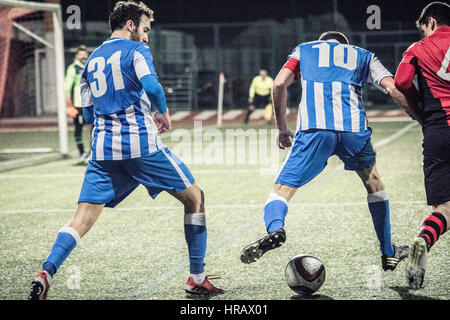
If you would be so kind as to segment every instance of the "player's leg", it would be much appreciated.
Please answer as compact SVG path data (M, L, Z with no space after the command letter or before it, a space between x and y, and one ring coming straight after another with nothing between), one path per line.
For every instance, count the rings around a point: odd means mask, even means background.
M45 300L47 297L48 290L55 274L60 266L65 261L77 244L79 244L80 240L89 230L94 224L101 213L104 206L103 204L79 203L73 218L68 224L59 230L58 234L49 254L43 264L42 271L36 275L32 282L28 299L33 300Z
M83 122L81 111L77 108L78 112L78 114L74 119L74 136L76 145L79 152L80 158L81 161L84 154L84 146L82 138Z
M376 154L373 148L370 140L372 131L369 129L361 133L355 133L347 132L339 133L339 143L337 149L337 154L344 163L346 170L356 171L367 191L367 200L374 227L380 246L382 266L384 270L394 270L399 262L407 257L407 246L395 246L391 241L391 229L389 203L389 197L376 166Z
M381 179L381 177L377 169L376 164L366 169L357 172L358 175L367 191L367 200L369 209L380 246L380 250L383 256L392 257L394 254L394 247L391 241L391 226L390 222L389 199L388 193Z
M432 206L433 213L429 216L423 221L422 226L421 235L418 236L423 235L427 242L427 246L428 250L435 244L442 234L446 233L450 228L450 200L440 205ZM427 234L426 230L431 230L431 236ZM427 239L430 238L430 241Z
M397 267L398 263L407 257L408 253L408 246L404 245L399 245L397 246L391 242L391 231L389 198L388 193L384 186L375 164L372 167L356 172L361 179L367 191L367 200L374 227L380 246L382 266L384 271L393 270Z
M428 252L436 243L442 234L449 230L450 222L450 185L448 182L450 179L450 150L448 147L448 141L450 141L450 131L448 128L442 129L428 128L424 130L423 150L424 159L423 164L425 187L428 205L432 206L432 213L424 218L418 237L414 241L411 247L406 268L406 276L409 286L413 289L418 289L422 287L424 279Z
M255 104L253 103L249 105L247 112L245 117L244 124L248 124L249 123L250 115L254 112L255 108Z
M209 295L223 293L223 290L215 287L210 283L204 272L204 264L207 242L207 234L205 210L204 204L205 200L204 193L195 182L195 180L186 165L167 148L163 148L139 159L127 166L128 172L140 183L144 185L152 198L154 198L162 191L166 191L182 203L184 207L184 228L187 245L190 264L190 274L185 290L191 293Z
M184 207L184 227L185 237L188 248L188 252L190 264L190 274L185 289L186 292L192 294L219 294L225 292L221 289L216 287L209 282L208 278L205 274L204 267L204 263L207 245L207 233L205 209L204 205L205 201L204 192L195 183L188 188L179 192L168 190L168 192L182 203Z
M56 240L48 256L43 265L43 270L48 272L49 275L53 277L57 270L73 249L79 242L84 235L89 231L96 221L104 208L104 204L79 203L76 211L71 221L58 232Z
M267 234L246 246L242 251L240 260L244 263L251 263L256 261L268 251L280 247L286 240L286 234L284 229L285 219L288 212L288 202L293 196L298 188L306 184L319 174L325 168L328 158L333 154L336 141L336 135L332 132L321 130L315 130L308 132L298 132L295 137L291 149L283 162L274 186L266 202L264 209L264 218Z
M419 233L418 237L424 239L428 253L433 245L434 246L442 234L448 231L450 227L450 201L449 201L440 205L432 206L432 214L426 217L422 222L422 226Z
M272 191L269 196L264 207L264 218L267 234L247 246L242 250L240 259L244 263L251 263L256 261L269 250L273 250L283 245L286 240L286 233L284 229L285 220L288 210L288 202L298 189L280 184L275 184Z
M87 233L97 220L105 205L109 207L114 207L138 186L138 183L131 178L126 174L121 173L118 169L117 161L91 161L87 167L83 184L78 201L77 209L73 217L69 223L59 231L49 254L43 264L43 270L34 277L30 291L29 299L34 300L39 300L46 299L47 293L51 282L60 265L64 262L83 236Z
M409 285L412 289L420 289L423 285L427 260L427 255L433 245L435 245L439 238L450 229L450 202L446 202L446 203L432 207L433 212L422 221L422 226L417 237L411 246L405 271L407 280Z
M292 187L277 183L274 186L265 204L264 209L264 218L266 229L268 233L284 228L285 220L288 210L288 202L294 195L297 189Z
M202 283L205 279L204 268L204 260L206 252L207 242L207 235L206 220L204 204L204 192L199 188L197 184L194 184L185 190L178 192L168 190L168 192L182 203L184 207L184 226L185 238L187 243L189 256L191 277L198 283Z
M85 150L83 146L83 153L80 160L85 164L88 164L91 152L91 148L93 140L93 133L94 125L92 125L87 123L83 114L82 108L79 108L80 121L82 124L82 131L85 126L89 127L88 128L89 134L89 139L88 150Z
M253 103L251 103L247 112L244 123L247 124L248 124L251 115L255 110L256 109L265 108L266 104L265 101L268 101L268 95L267 97L258 95L259 94L255 94L253 101Z

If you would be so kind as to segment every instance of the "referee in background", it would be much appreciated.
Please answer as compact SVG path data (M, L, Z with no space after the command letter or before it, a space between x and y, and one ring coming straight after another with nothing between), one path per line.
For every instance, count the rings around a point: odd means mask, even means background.
M269 77L266 70L263 69L259 71L259 75L253 78L250 88L249 93L249 107L244 123L248 124L251 113L257 108L265 108L271 101L271 95L273 84L273 78Z

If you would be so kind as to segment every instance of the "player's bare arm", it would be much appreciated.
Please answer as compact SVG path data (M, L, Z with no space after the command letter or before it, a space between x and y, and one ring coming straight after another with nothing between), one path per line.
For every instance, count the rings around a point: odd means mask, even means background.
M391 96L395 103L404 109L413 119L417 121L422 125L423 119L418 103L417 99L410 99L397 88L393 77L386 77L379 83L387 92ZM411 81L411 86L413 86L412 83Z
M276 78L274 82L273 89L273 104L275 112L276 118L276 123L279 130L279 145L280 149L288 148L292 145L291 142L291 138L294 136L292 132L288 127L287 116L286 112L287 104L287 88L295 81L295 75L290 69L282 68Z

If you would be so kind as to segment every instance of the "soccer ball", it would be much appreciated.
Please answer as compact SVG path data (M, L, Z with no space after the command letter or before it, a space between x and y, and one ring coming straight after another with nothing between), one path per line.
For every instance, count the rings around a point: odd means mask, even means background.
M292 258L287 265L285 269L285 276L288 286L295 292L302 295L310 295L317 291L321 287L325 280L325 274L326 276L325 268L321 261L317 258L311 255L305 254L301 254Z

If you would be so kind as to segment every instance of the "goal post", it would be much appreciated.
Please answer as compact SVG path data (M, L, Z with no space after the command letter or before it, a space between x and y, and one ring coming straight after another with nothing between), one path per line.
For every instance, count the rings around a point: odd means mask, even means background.
M18 103L18 105L29 104L31 109L20 113L16 111L9 111L12 117L17 116L34 116L42 114L56 114L57 118L59 137L59 152L64 156L68 156L68 127L65 107L64 76L65 67L64 56L64 45L62 11L60 4L13 0L0 0L0 24L4 34L0 36L0 114L5 114L6 94L10 96L10 100L21 99L15 96L22 94L8 92L7 84L10 77L17 75L13 73L23 69L27 79L34 79L34 83L28 83L22 86L27 90L27 95L33 96L26 103ZM19 34L24 43L28 43L26 57L17 63L18 66L9 67L9 62L13 53L11 43L15 34ZM40 65L39 52L44 52L45 66ZM19 78L16 82L22 81ZM32 17L27 19L28 15Z

